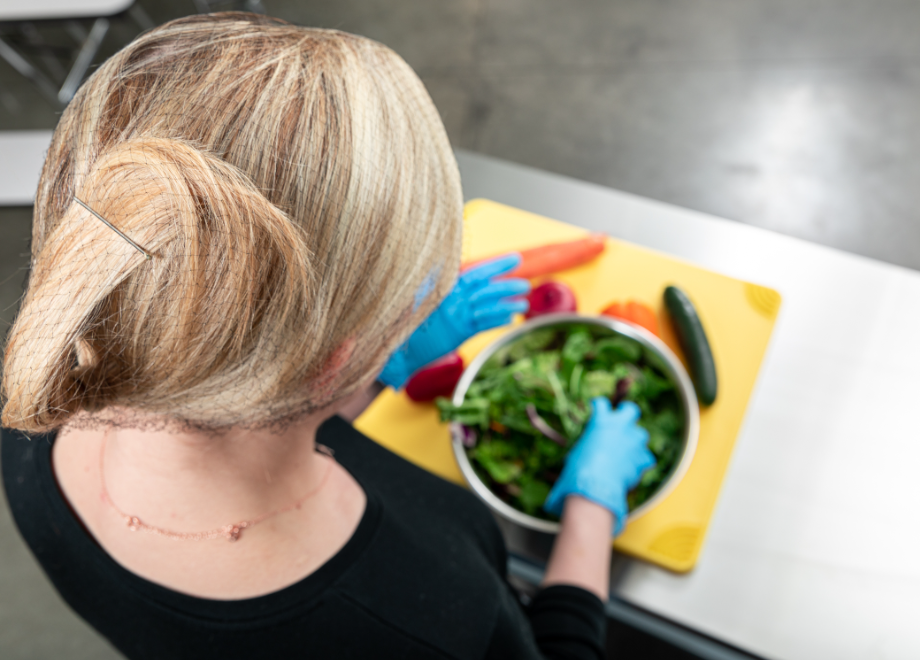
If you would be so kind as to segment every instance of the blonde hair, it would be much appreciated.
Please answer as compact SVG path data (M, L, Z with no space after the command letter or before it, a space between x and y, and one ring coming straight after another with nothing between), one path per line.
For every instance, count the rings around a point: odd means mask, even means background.
M452 287L460 259L462 201L458 171L441 121L420 80L397 54L374 41L337 31L300 28L275 19L232 13L176 20L143 35L105 63L81 89L60 120L43 169L35 206L31 273L21 311L8 336L3 371L3 425L28 431L57 429L80 412L94 413L113 407L137 410L204 427L267 424L321 408L351 393L381 368L387 357L434 308ZM154 256L149 260L73 200L76 196ZM338 357L353 341L355 348L343 365Z

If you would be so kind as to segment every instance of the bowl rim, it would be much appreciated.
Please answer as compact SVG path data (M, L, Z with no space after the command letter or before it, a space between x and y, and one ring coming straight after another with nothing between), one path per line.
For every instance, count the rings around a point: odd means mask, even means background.
M600 315L595 316L573 313L544 314L528 320L504 333L479 352L466 367L450 399L454 405L460 405L483 364L498 350L533 330L547 326L577 323L597 325L633 339L659 355L671 371L669 375L676 384L684 410L686 422L683 450L680 459L668 478L654 495L627 516L627 523L632 522L652 509L666 498L685 476L695 455L699 437L699 405L692 382L682 363L664 342L647 330L626 322ZM552 534L559 533L560 523L537 518L514 508L494 494L475 472L462 443L462 433L451 432L452 446L459 468L468 485L491 509L503 517L526 528Z

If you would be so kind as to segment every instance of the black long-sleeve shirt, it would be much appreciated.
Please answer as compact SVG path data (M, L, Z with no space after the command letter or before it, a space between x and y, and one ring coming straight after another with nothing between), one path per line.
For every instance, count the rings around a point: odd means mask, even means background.
M506 550L500 532L486 507L470 493L423 471L366 438L340 418L332 418L319 429L317 440L333 449L337 460L362 485L367 497L366 509L355 533L343 548L317 571L293 585L264 596L231 601L198 598L172 591L129 572L108 556L74 517L56 484L51 463L52 434L26 437L16 431L2 430L2 468L4 484L13 516L25 541L65 602L131 659L236 658L323 658L500 659L533 658L602 659L605 624L602 602L580 587L556 586L542 590L524 611L505 580Z

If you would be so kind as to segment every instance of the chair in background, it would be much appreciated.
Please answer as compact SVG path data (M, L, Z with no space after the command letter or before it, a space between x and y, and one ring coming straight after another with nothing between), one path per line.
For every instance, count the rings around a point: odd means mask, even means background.
M56 106L63 107L69 102L82 82L110 28L111 21L126 18L132 20L142 30L152 29L154 23L140 5L132 0L0 0L0 57L36 86L45 97ZM190 8L200 13L231 10L242 10L260 13L265 11L261 0L190 0ZM67 43L60 43L61 26L66 34ZM48 37L51 32L56 32L56 38Z
M131 18L142 30L153 28L154 24L144 10L132 0L31 0L27 3L20 0L0 0L0 56L16 70L35 85L50 102L61 107L68 103L85 77L113 20L123 17ZM66 44L49 41L46 35L50 27L63 28L69 38ZM88 30L87 21L93 21ZM70 64L66 68L62 61Z

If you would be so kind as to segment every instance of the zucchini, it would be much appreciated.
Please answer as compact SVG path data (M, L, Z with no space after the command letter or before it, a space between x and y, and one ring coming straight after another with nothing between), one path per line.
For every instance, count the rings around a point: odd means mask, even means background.
M675 286L668 286L664 293L665 305L673 321L677 337L687 359L692 380L700 403L704 405L710 405L715 401L717 394L717 375L714 359L708 339L696 309L687 295Z

